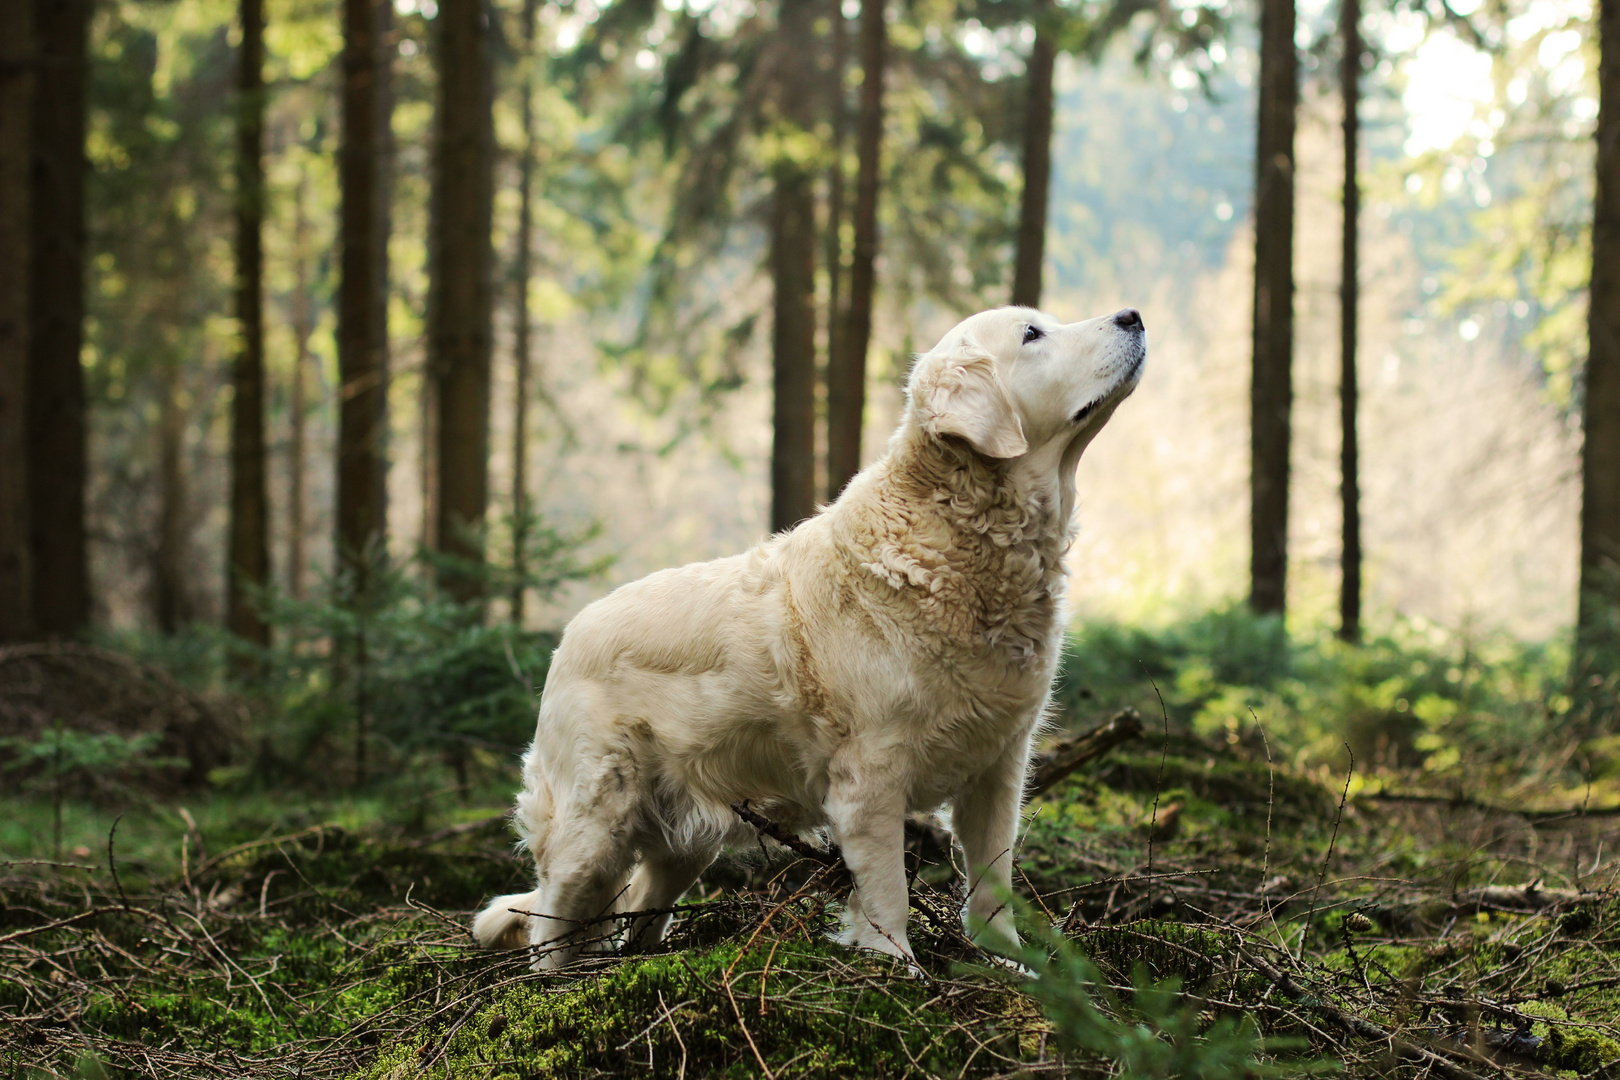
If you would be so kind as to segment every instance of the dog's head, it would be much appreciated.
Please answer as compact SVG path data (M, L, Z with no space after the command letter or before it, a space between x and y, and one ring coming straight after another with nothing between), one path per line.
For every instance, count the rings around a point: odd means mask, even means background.
M1006 307L975 314L951 329L931 351L917 359L907 386L912 421L931 436L961 438L981 454L998 459L1017 458L1052 444L1065 446L1093 435L1137 384L1146 355L1145 327L1135 308L1068 325L1032 308Z

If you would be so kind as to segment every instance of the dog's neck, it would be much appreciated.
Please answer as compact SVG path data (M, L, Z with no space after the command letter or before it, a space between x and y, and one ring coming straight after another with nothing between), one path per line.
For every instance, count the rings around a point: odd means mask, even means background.
M1073 533L1068 523L1073 506L1072 462L1079 456L1066 445L1051 446L1010 461L987 458L956 437L939 438L908 422L892 438L886 456L855 481L864 489L857 501L880 509L891 522L890 530L841 532L859 566L893 588L921 590L924 610L936 610L946 638L1004 648L1019 665L1038 664L1049 652L1053 630L1061 616L1064 582L1063 557ZM1067 462L1069 481L1060 475Z

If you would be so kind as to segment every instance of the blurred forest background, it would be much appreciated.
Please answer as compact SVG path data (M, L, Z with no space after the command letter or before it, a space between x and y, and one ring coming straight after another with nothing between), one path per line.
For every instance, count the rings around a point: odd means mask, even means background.
M1081 465L1081 538L1071 557L1078 646L1118 639L1138 660L1208 623L1264 641L1283 672L1297 648L1352 668L1363 639L1420 683L1434 656L1445 718L1458 714L1470 658L1507 657L1530 674L1515 696L1543 724L1588 737L1612 731L1620 638L1620 332L1614 14L1585 0L1198 3L1182 0L204 0L32 0L0 14L0 640L83 642L149 660L193 687L244 693L260 716L312 709L289 756L304 761L341 736L363 778L370 738L521 741L553 633L589 598L657 567L734 552L806 516L878 452L897 417L909 359L966 312L1014 300L1075 319L1136 305L1152 338L1149 376ZM1420 692L1374 684L1373 727L1407 732ZM450 721L483 696L498 698L502 720ZM1271 687L1266 672L1226 672L1211 683ZM36 737L50 725L43 705L11 735Z

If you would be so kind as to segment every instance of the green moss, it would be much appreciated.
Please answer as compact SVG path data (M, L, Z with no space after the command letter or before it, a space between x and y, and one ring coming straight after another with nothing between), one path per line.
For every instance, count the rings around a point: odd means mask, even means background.
M1557 1026L1549 1029L1547 1036L1538 1050L1538 1061L1549 1068L1575 1071L1585 1075L1612 1061L1620 1060L1620 1043L1592 1029Z
M1002 1054L1018 1054L1017 1036L981 1031L971 1040L925 982L895 977L888 961L856 955L822 941L760 943L745 951L736 945L630 962L599 975L569 978L536 976L469 1001L467 1016L444 1047L445 1032L459 1019L459 1009L445 1010L443 1022L386 1051L362 1076L371 1080L399 1080L434 1058L454 1077L560 1078L630 1071L712 1077L755 1076L762 1058L774 1074L801 1077L898 1077L920 1073L981 1075L998 1071L994 1054L973 1055L976 1044L986 1042Z

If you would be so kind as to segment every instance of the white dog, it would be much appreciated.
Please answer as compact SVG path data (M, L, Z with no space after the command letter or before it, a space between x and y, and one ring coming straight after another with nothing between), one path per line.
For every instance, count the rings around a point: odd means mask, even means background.
M1013 938L1012 916L1004 909L1027 760L1060 654L1064 622L1064 555L1072 539L1076 465L1085 447L1137 383L1145 357L1145 330L1136 310L1065 325L1031 308L1001 308L967 318L913 364L905 415L883 458L853 479L838 500L807 521L742 555L655 573L587 606L568 626L550 669L515 811L515 823L537 864L538 886L533 893L498 897L477 917L472 931L485 948L540 946L536 967L561 967L608 934L603 915L670 908L725 845L753 837L729 807L742 799L791 828L827 828L841 846L856 885L847 909L851 942L910 960L903 854L904 815L948 804L971 878L965 914ZM662 939L669 916L637 918L629 942L645 946Z

